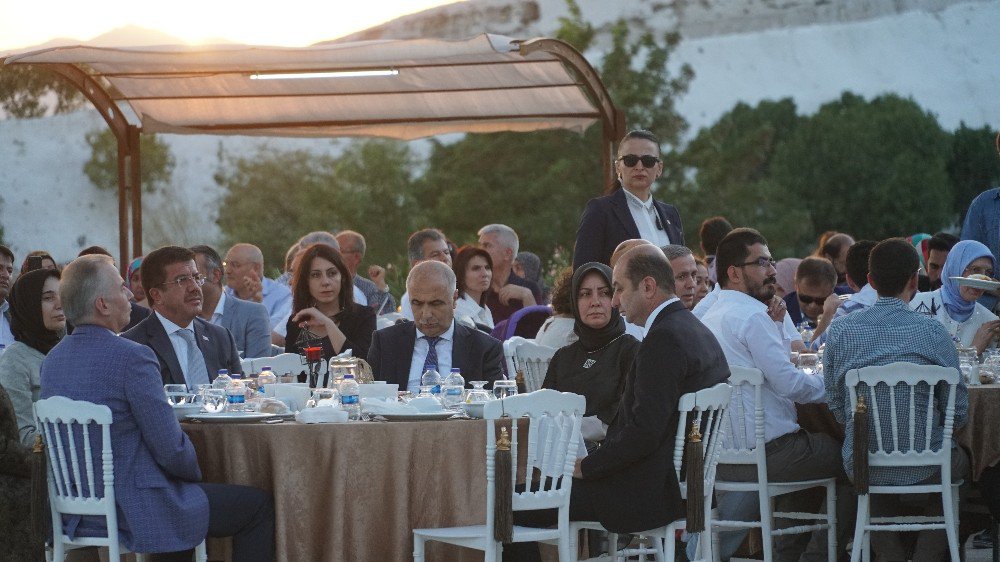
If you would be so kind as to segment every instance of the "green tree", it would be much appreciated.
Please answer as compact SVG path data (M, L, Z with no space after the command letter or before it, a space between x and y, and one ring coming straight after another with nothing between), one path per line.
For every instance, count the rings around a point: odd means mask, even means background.
M954 192L954 211L960 225L972 200L980 193L986 189L1000 185L1000 160L997 156L996 140L997 132L987 126L978 129L970 128L963 121L954 134L950 157L946 167Z
M0 108L14 118L31 118L44 116L51 110L55 113L63 113L77 109L83 105L84 99L81 93L68 82L49 72L44 71L30 65L9 65L0 67ZM50 108L43 100L54 97L55 106Z
M115 190L118 186L118 143L110 129L90 131L85 137L91 149L91 157L84 165L83 171L98 189ZM145 192L153 192L162 187L169 185L176 162L168 145L153 134L140 135L141 182Z

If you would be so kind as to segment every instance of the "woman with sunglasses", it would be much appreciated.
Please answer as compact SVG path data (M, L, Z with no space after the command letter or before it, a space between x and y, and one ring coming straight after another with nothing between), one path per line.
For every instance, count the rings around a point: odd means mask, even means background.
M659 247L669 244L685 244L679 213L675 207L655 200L651 194L652 183L663 173L663 164L659 156L659 140L649 131L638 130L629 132L620 142L615 163L616 181L605 196L590 200L582 216L576 239L573 261L574 269L589 261L608 264L615 247L623 241L630 239L643 239Z
M297 259L291 283L293 296L293 303L291 315L286 326L287 331L285 349L289 353L302 353L302 344L297 341L305 329L318 336L318 341L307 343L323 347L323 359L329 359L351 348L353 357L366 358L368 353L376 323L375 311L370 307L357 304L353 299L353 285L350 274L339 252L331 246L319 243L307 247Z
M934 291L916 294L909 304L912 309L935 317L949 330L954 340L964 347L974 347L980 355L989 347L995 347L996 338L1000 333L1000 319L977 301L985 291L971 286L958 284L953 278L980 275L993 279L995 274L995 260L989 248L980 242L973 240L965 240L956 244L948 254L943 267L941 277L942 287Z

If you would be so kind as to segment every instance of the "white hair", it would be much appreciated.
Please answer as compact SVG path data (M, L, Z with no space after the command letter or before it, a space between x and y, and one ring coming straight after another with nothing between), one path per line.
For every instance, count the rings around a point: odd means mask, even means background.
M507 248L511 250L514 256L518 255L519 243L519 239L517 233L511 228L502 224L490 224L483 227L478 231L477 235L481 237L485 234L496 234L497 240Z

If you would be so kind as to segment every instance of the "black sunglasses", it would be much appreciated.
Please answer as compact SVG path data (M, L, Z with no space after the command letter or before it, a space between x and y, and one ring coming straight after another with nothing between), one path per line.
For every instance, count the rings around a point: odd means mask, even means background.
M644 168L653 168L656 164L660 162L660 158L655 156L647 155L640 156L632 154L627 154L618 158L625 166L630 168L636 166L637 163L641 162Z
M798 294L798 300L802 303L807 305L811 304L822 305L828 297L815 297L804 295Z

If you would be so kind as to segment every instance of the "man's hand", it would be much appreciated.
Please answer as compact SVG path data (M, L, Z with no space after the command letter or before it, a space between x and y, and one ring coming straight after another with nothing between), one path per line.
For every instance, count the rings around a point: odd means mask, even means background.
M786 313L786 304L782 298L775 295L768 306L768 314L771 319L776 322L782 322Z
M256 272L252 272L248 275L243 277L242 281L243 291L238 296L243 299L246 300L259 303L263 301L262 286L262 281Z
M573 478L583 479L582 468L582 462L587 457L579 457L575 462L573 474Z
M378 265L370 265L368 269L368 276L375 284L380 291L385 292L388 288L385 278L386 272L385 268Z
M508 284L499 291L498 296L502 304L509 306L511 300L520 300L523 307L532 306L536 304L534 297L530 289L516 285Z
M841 300L840 296L835 293L831 293L824 302L823 309L823 316L832 320L833 317L843 301Z

